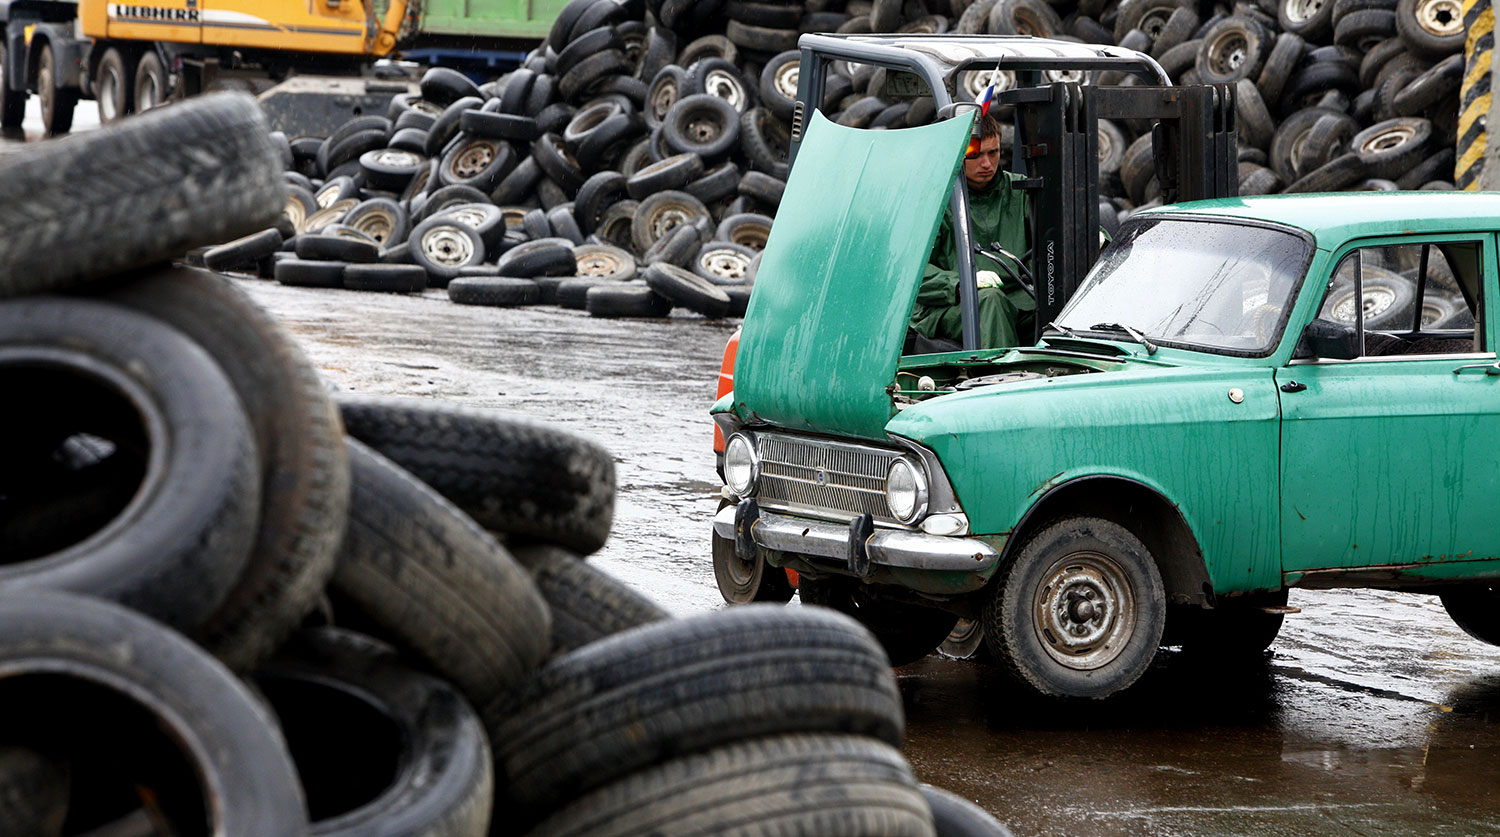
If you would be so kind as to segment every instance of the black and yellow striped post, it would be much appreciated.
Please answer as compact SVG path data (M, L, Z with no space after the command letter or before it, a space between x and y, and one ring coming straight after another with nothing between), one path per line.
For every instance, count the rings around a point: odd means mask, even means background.
M1463 0L1462 9L1466 34L1465 47L1465 75L1462 83L1454 182L1457 189L1479 189L1479 177L1484 168L1487 143L1486 121L1491 107L1491 76L1493 68L1494 16L1490 0Z

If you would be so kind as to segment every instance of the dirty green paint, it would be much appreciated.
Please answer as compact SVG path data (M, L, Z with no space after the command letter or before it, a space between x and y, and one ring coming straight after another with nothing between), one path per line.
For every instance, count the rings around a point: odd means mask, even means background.
M566 4L566 0L426 0L421 8L420 29L423 33L525 39L546 37L556 16Z
M1279 587L1280 569L1276 503L1278 399L1270 367L1167 366L1127 363L1119 370L997 385L925 401L902 411L889 425L890 431L928 446L939 456L974 532L990 534L1009 533L1049 488L1083 476L1113 475L1145 484L1176 504L1203 550L1216 592ZM1231 387L1244 391L1244 403L1235 404L1227 397Z
M880 440L894 407L886 388L893 382L910 312L943 209L959 170L971 119L953 119L920 128L889 131L866 131L838 126L814 111L763 255L737 354L734 395L740 416L787 428Z

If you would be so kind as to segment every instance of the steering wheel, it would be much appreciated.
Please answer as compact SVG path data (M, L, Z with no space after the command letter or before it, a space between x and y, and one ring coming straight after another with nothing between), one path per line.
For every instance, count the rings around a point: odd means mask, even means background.
M989 250L978 244L973 245L975 252L990 259L999 265L1017 285L1035 300L1034 279L1021 258L999 246L998 243L992 242ZM1020 275L1025 274L1025 281Z

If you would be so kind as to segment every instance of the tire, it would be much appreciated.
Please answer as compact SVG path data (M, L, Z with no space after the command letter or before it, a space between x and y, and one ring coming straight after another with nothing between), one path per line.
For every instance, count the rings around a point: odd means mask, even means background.
M8 75L4 68L8 65L8 50L0 43L0 127L9 128L21 128L25 115L25 105L28 93L24 86L18 90L9 89Z
M703 175L705 166L701 156L693 152L681 152L658 162L647 165L625 180L625 192L633 199L640 200L660 191L680 189Z
M1459 5L1439 0L1400 0L1396 7L1395 18L1396 29L1400 37L1412 51L1418 55L1435 59L1463 51L1465 44L1465 26Z
M647 125L654 128L662 124L673 105L681 98L686 95L687 79L685 71L678 65L668 65L658 72L649 85L646 101L642 109Z
M425 268L432 279L445 283L456 277L461 268L483 264L486 251L481 235L471 226L455 218L440 215L426 219L416 226L409 239L413 261Z
M352 488L349 521L330 588L380 627L382 637L411 653L458 687L476 707L514 691L545 658L550 621L545 603L528 576L503 547L464 513L410 473L358 441L348 439Z
M1299 172L1311 172L1351 150L1351 142L1357 130L1357 123L1343 114L1330 114L1320 117L1305 134L1300 143L1300 148L1294 145L1293 169Z
M1274 135L1275 123L1255 84L1248 79L1242 79L1235 83L1236 91L1235 103L1239 120L1241 138L1250 145L1257 148L1267 149Z
M730 610L659 622L609 637L552 660L516 694L484 711L511 802L520 814L548 811L563 801L641 769L669 755L698 753L722 744L759 736L796 732L848 732L868 735L893 746L901 742L902 704L883 651L868 633L844 616L824 610L752 605ZM786 666L793 657L809 665Z
M698 199L708 205L723 201L730 200L736 195L738 184L742 177L741 169L731 161L726 161L695 180L682 187L682 191Z
M1279 100L1281 113L1294 115L1296 111L1317 106L1326 94L1335 91L1351 97L1359 93L1358 71L1345 61L1322 61L1303 65L1289 80Z
M557 84L559 93L564 101L578 102L588 90L597 83L609 77L617 75L629 75L632 68L624 53L617 49L611 49L589 56L561 76Z
M744 284L749 274L750 264L757 251L746 246L724 241L714 241L701 246L692 264L692 270L700 276L717 285L739 285Z
M573 249L566 240L549 238L525 242L502 254L496 264L502 275L523 278L532 278L545 275L558 276L576 275L577 269Z
M559 75L564 75L585 58L607 49L619 49L623 45L613 27L602 26L591 29L572 39L567 46L559 49L554 72Z
M1500 609L1495 606L1500 597L1493 586L1483 583L1477 583L1454 588L1439 595L1445 609L1459 628L1474 638L1491 645L1500 645L1500 623L1497 619Z
M450 280L447 289L449 300L460 304L493 306L512 306L533 305L541 303L541 292L536 282L530 279L496 276L463 276Z
M378 261L379 248L376 244L328 234L301 234L293 239L296 256L305 260L340 261L348 263L357 263L370 264Z
M714 533L711 540L712 558L716 584L725 602L736 605L757 602L784 604L790 601L795 591L782 568L769 566L758 557L752 561L743 560L738 555L733 541Z
M763 108L754 108L742 115L740 133L742 150L753 167L783 181L789 176L788 156L790 145L790 135L786 126ZM904 118L904 110L900 113Z
M336 172L343 171L346 164L353 164L357 166L359 160L365 153L386 148L387 129L377 127L358 131L341 139L336 143L330 142L327 157L327 169L331 178ZM385 122L380 116L375 118Z
M892 666L903 666L920 660L938 648L950 634L959 618L953 613L894 601L874 594L866 587L844 577L813 579L804 575L799 580L798 595L803 604L831 608L852 617L873 633L884 649Z
M1186 631L1181 632L1183 652L1210 655L1215 658L1230 657L1248 657L1263 654L1275 639L1283 623L1284 614L1280 612L1265 612L1266 607L1286 607L1287 590L1272 593L1220 598L1214 609L1184 609L1176 614L1187 621Z
M1334 41L1336 45L1348 47L1357 51L1362 55L1397 32L1394 12L1383 9L1367 9L1348 13L1336 20Z
M576 275L619 281L624 281L636 278L638 271L638 264L635 258L627 251L612 245L585 243L573 247Z
M938 655L951 659L966 660L970 659L992 661L993 659L984 644L984 631L982 619L959 618L948 635L936 649Z
M116 601L186 632L198 631L224 600L248 561L261 508L260 464L247 420L235 391L209 353L179 332L151 317L104 301L50 298L17 300L0 307L0 370L11 392L26 393L27 411L7 419L8 465L0 483L13 519L26 520L28 504L45 497L45 478L55 469L44 458L73 438L93 435L114 448L108 459L126 466L134 487L129 501L96 530L66 532L64 540L44 545L40 554L10 550L0 572L0 591L31 594L41 590L64 590Z
M1306 41L1294 32L1284 31L1277 38L1255 83L1266 107L1273 112L1277 112L1283 90L1295 72L1305 50Z
M1410 328L1413 320L1412 307L1415 301L1415 289L1411 280L1389 270L1372 266L1362 268L1363 289L1362 304L1365 311L1365 329L1383 329ZM1325 306L1329 311L1329 316L1337 322L1352 325L1356 320L1354 289L1353 284L1340 284L1329 290Z
M80 95L78 88L59 87L57 60L51 42L42 45L39 56L36 80L44 129L49 136L57 136L68 133L72 125L74 111Z
M774 221L769 216L753 213L740 213L725 216L716 230L715 239L741 245L758 252L764 249Z
M608 537L613 516L615 493L615 463L609 451L579 436L522 420L450 407L433 407L414 400L340 397L338 401L348 433L390 457L486 528L512 537L536 539L561 545L586 555L598 550Z
M136 280L110 293L109 299L151 315L182 331L206 350L221 367L245 408L261 460L261 509L247 565L216 612L199 633L200 642L235 671L245 671L270 655L314 606L332 571L349 504L349 473L340 420L318 374L289 333L231 281L186 268L173 268Z
M1232 84L1243 78L1256 79L1271 48L1271 34L1259 21L1244 15L1232 15L1211 26L1203 38L1203 46L1195 66L1202 84Z
M931 810L936 837L1011 837L1011 832L990 814L978 805L952 792L927 784L920 784L919 791Z
M1425 118L1400 117L1375 124L1355 135L1351 142L1351 149L1368 169L1372 177L1394 179L1406 173L1425 157L1433 136L1432 123Z
M210 94L195 97L161 113L149 114L86 133L66 143L36 143L0 159L0 226L28 231L0 242L0 259L8 268L0 279L0 297L62 289L90 279L175 258L188 250L232 240L272 226L283 209L286 197L280 159L257 103L244 94ZM75 189L77 183L91 183L86 198Z
M307 811L291 758L270 714L247 687L207 653L178 634L127 608L85 596L36 591L0 595L0 666L11 683L6 704L27 716L26 735L39 737L49 750L72 762L79 775L112 776L97 791L121 793L128 799L148 794L162 827L173 832L196 831L224 834L307 834ZM74 799L79 821L108 812L87 810L87 799Z
M1414 190L1427 183L1441 178L1444 174L1451 175L1455 158L1454 149L1446 148L1432 155L1395 180L1399 190Z
M759 91L762 104L777 118L785 122L790 122L795 105L800 66L800 50L788 50L777 55L766 63L759 80Z
M119 50L114 47L108 47L99 60L93 82L93 90L98 104L100 124L107 124L134 112L134 66L128 65Z
M207 250L203 255L204 265L213 271L230 271L253 270L259 262L281 249L284 241L280 231L273 228L258 232Z
M309 261L294 259L286 259L276 263L274 270L274 277L280 284L297 287L330 288L343 288L343 273L346 266L343 262Z
M499 184L491 194L490 199L497 205L512 205L526 199L532 192L544 174L534 157L527 155L517 165Z
M643 274L648 286L659 294L677 304L711 319L728 315L729 300L724 291L700 276L671 264L659 262L649 266Z
M652 600L564 549L543 544L529 544L516 548L515 557L531 574L552 614L552 656L563 655L612 635L643 625L668 619L670 615Z
M428 137L424 151L428 157L441 157L448 144L458 133L461 127L462 114L470 110L479 110L484 103L477 95L458 99L447 105L428 130Z
M546 219L556 237L564 238L575 245L583 243L584 236L573 213L573 203L569 202L558 206L547 212Z
M574 196L585 181L582 169L574 158L567 151L560 136L554 133L548 133L537 139L532 145L532 155L544 173L561 187L568 196Z
M613 171L603 171L590 176L579 189L574 204L574 216L582 233L586 236L595 232L603 218L605 211L625 196L627 180L623 174Z
M410 231L410 221L408 212L401 204L388 198L373 198L356 205L347 215L342 223L364 233L383 247L389 247L405 241Z
M433 67L427 70L420 81L420 87L422 98L442 106L446 106L465 98L482 96L479 89L467 76L451 68Z
M1332 30L1333 2L1329 0L1280 0L1278 7L1278 21L1283 32L1295 34L1312 43L1325 43Z
M401 264L349 264L343 273L343 286L348 290L394 293L420 293L427 287L428 279L427 271L422 266Z
M1165 623L1165 593L1153 556L1135 535L1116 523L1091 517L1069 517L1047 524L1028 540L1010 566L1003 569L983 613L986 641L1013 679L1033 691L1050 697L1104 699L1128 688L1143 675L1155 655ZM1039 613L1047 613L1047 629L1036 623Z
M638 254L642 250L635 247L633 236L634 219L639 207L639 202L627 199L616 203L609 207L600 218L592 237L603 243L611 244L634 254Z
M1273 137L1268 153L1270 167L1286 182L1293 182L1306 172L1300 170L1296 158L1307 140L1309 133L1319 120L1326 116L1347 122L1353 127L1352 121L1347 114L1327 108L1307 108L1298 111L1283 120Z
M1399 115L1415 117L1439 105L1447 98L1456 96L1459 92L1465 60L1461 54L1455 54L1442 61L1403 87L1392 99L1393 110Z
M825 733L770 736L730 743L696 754L672 757L568 802L538 825L530 834L565 837L640 837L655 835L747 833L857 837L876 834L888 837L933 837L931 814L902 755L889 745L863 737Z
M1285 188L1284 193L1332 192L1341 190L1370 176L1369 169L1356 153L1346 153L1294 181Z
M661 296L647 286L636 282L623 283L601 282L588 288L585 294L583 308L592 316L603 318L662 318L669 315L673 307L671 301Z
M743 113L756 104L756 94L753 87L748 83L734 64L722 58L705 58L692 64L687 75L687 89L696 94L700 93L716 97L728 103L736 113Z
M439 182L445 185L465 185L489 195L516 165L516 156L510 144L504 140L470 137L460 134L458 140L454 142L444 154L438 170Z
M1127 0L1119 4L1113 24L1113 43L1119 44L1132 29L1138 29L1153 36L1161 30L1179 6L1177 0Z
M1285 185L1279 176L1271 169L1253 163L1243 162L1239 164L1239 194L1243 196L1263 195L1279 193Z
M708 208L699 200L683 192L668 190L653 194L640 202L635 211L631 229L631 236L637 252L643 252L664 235L680 225L696 223L700 219L709 219Z
M1063 32L1063 23L1056 11L1040 0L1000 0L991 10L988 16L988 32L998 35L1026 35L1045 38L1054 38ZM1155 39L1157 32L1148 32ZM1197 27L1195 22L1187 31ZM890 31L883 28L876 31Z
M165 67L160 57L154 49L147 49L136 64L134 91L135 112L141 113L167 103L172 93Z
M726 100L708 94L693 94L679 99L668 112L662 123L663 139L667 146L678 153L690 152L697 154L706 161L716 160L732 151L738 143L740 131L739 114Z

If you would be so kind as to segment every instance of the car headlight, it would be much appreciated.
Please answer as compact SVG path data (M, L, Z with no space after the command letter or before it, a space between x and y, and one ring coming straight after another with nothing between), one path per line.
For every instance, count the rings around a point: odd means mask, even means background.
M891 465L888 471L886 482L886 494L889 507L895 519L902 523L910 524L921 518L927 511L929 493L925 474L920 466L904 458L898 458Z
M753 445L749 438L742 434L734 434L726 443L724 455L724 474L727 485L734 493L743 497L751 492L759 475L759 462Z

